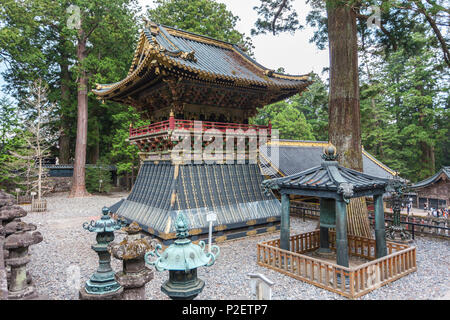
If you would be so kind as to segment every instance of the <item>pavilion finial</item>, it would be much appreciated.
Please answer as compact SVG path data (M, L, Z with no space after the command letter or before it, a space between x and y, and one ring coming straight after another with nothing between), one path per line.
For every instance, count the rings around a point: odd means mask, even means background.
M143 17L142 20L143 20L145 24L144 23L144 28L149 30L152 34L157 34L159 33L159 29L158 25L154 22L147 19L148 18Z
M324 154L323 153L322 158L326 161L335 161L337 160L339 155L337 154L336 149L331 143L329 146L324 148L323 150Z

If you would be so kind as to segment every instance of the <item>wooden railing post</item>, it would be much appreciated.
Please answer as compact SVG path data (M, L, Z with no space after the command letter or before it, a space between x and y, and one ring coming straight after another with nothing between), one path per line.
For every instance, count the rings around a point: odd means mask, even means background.
M174 130L175 128L175 120L173 111L171 109L169 117L169 130Z

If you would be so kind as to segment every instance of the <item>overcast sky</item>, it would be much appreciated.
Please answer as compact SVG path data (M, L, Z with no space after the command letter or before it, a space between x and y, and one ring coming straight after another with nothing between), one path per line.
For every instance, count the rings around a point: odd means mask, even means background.
M318 74L324 79L326 75L321 74L324 67L329 67L329 62L328 49L324 50L317 49L316 45L309 42L313 34L313 28L306 26L305 18L310 9L309 5L305 5L306 0L294 0L293 5L299 15L300 23L305 25L304 29L297 32L293 35L289 33L284 33L274 36L270 34L255 36L251 37L254 47L255 60L264 66L271 69L277 69L282 66L287 74L306 74L312 71ZM257 16L256 11L252 8L259 5L259 0L216 0L227 5L227 9L240 18L236 26L238 31L250 37L250 31L254 26ZM153 0L139 0L143 9L148 5L154 7ZM3 80L0 76L0 87L4 84ZM0 71L5 67L2 64Z

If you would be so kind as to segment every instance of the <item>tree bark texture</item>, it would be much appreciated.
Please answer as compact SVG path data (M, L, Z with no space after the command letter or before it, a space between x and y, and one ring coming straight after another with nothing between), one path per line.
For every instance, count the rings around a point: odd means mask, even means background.
M77 117L77 132L76 139L75 160L73 174L73 183L69 197L84 197L89 195L85 186L85 172L86 156L87 140L88 118L88 98L87 94L88 84L88 78L85 70L84 69L83 62L86 57L86 44L87 40L82 29L80 29L77 50L77 54L78 62L81 67L78 83L78 90L77 99L78 103L77 110L78 108Z
M361 140L360 117L359 87L357 41L356 14L345 1L327 0L327 7L330 66L329 122L329 140L336 148L340 156L339 161L341 165L359 171L363 170ZM348 234L366 237L371 237L367 208L365 204L365 199L351 199L347 209L347 228Z
M69 124L67 123L67 119L64 115L70 105L70 89L69 87L70 77L68 64L64 63L60 64L61 70L61 102L62 106L61 119L60 133L59 142L59 164L69 164L70 156L70 147Z

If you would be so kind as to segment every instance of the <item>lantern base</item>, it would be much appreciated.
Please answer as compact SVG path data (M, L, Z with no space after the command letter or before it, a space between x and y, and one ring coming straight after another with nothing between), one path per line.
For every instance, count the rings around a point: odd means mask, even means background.
M39 299L39 297L34 287L33 286L29 286L24 289L19 291L9 291L8 294L8 300L35 300Z
M122 288L115 278L115 273L112 271L103 273L98 272L94 273L86 283L84 289L87 294L98 295L108 294L113 293L117 291Z
M96 293L96 294L89 293L86 291L86 287L81 288L79 292L79 299L82 300L120 300L122 297L123 292L123 288L119 286L119 287L120 288L113 292Z
M170 279L165 282L161 287L161 291L167 295L174 300L193 300L203 289L205 285L204 281L196 277L195 281L183 282L174 282Z
M410 244L414 242L410 234L405 230L403 226L392 226L386 229L386 236L387 240L395 242L397 242L405 244Z

